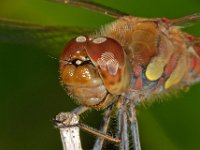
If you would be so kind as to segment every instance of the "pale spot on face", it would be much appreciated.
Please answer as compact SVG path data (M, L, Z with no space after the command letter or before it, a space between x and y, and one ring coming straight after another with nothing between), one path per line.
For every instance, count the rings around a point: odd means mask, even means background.
M76 65L80 65L82 62L83 61L77 60L76 61Z
M95 39L94 38L93 43L98 44L99 44L104 42L108 39L104 37L100 37Z
M85 42L86 42L86 37L84 36L80 36L76 38L76 42L80 43Z

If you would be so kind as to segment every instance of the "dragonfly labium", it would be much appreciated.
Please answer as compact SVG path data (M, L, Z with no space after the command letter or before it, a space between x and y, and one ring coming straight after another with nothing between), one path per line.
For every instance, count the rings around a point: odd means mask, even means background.
M136 115L136 106L146 101L148 101L159 95L163 95L175 89L182 89L200 81L200 38L191 35L181 30L183 26L189 22L194 22L200 20L200 14L198 13L175 19L161 18L144 18L133 16L123 12L92 2L85 0L73 0L69 1L59 0L52 0L66 4L84 8L101 13L108 16L115 18L116 20L97 31L88 35L84 34L75 37L67 43L60 58L60 77L62 85L70 97L76 101L81 106L71 111L79 115L89 109L105 110L103 121L101 128L92 133L98 136L94 146L94 150L102 149L103 143L105 139L119 144L119 149L124 150L129 150L129 139L128 130L130 127L133 146L134 150L141 150L138 125ZM112 111L117 111L117 137L113 137L106 134L109 124ZM31 26L39 30L46 32L46 30L58 31L56 28L44 28L40 26L14 22L10 22L21 27L26 26ZM5 23L9 22L8 20L2 20L1 22ZM89 132L95 130L88 129Z

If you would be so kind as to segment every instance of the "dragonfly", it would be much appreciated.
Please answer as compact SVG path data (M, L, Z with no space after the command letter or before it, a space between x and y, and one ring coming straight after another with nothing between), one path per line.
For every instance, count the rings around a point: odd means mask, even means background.
M128 129L131 129L132 142L135 150L141 150L138 125L136 115L136 106L146 101L149 101L176 89L182 89L200 81L200 39L182 31L181 28L189 22L194 22L200 20L200 14L195 14L175 19L161 18L143 18L132 16L126 13L92 2L86 0L82 1L78 0L65 1L61 0L52 0L65 4L84 8L101 13L116 19L115 21L107 25L101 29L93 33L89 30L70 27L56 27L33 24L5 19L1 19L0 23L1 29L0 40L5 42L11 40L14 42L20 42L23 33L24 38L32 33L30 38L23 41L28 44L36 44L46 48L47 44L43 42L39 43L34 43L35 39L44 39L49 43L53 43L48 48L57 49L65 45L66 41L69 41L60 57L60 77L62 85L70 97L81 106L71 111L79 115L88 110L93 109L105 111L101 128L93 133L98 135L97 139L94 145L94 150L102 149L103 144L105 139L119 144L119 149L128 150L130 142L129 143ZM107 134L112 112L116 113L118 122L117 125L117 137L115 138ZM68 33L75 37L71 40L63 35ZM13 35L7 33L15 31Z

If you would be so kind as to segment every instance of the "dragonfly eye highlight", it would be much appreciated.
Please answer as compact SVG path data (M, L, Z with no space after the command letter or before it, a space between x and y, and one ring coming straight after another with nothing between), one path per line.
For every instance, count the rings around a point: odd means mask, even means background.
M98 37L100 38L95 38L92 42L96 44L100 44L106 41L108 39L104 37Z
M86 42L87 41L87 37L83 36L80 36L76 38L76 42L79 43Z

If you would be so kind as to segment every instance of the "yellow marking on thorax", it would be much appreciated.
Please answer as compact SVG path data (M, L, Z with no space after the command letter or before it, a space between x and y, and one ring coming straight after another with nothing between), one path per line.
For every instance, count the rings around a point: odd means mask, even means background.
M171 87L181 81L185 75L186 72L188 68L187 64L188 66L187 60L187 56L183 54L182 53L177 63L177 66L176 67L168 79L165 83L164 87L166 88L164 89L167 89Z
M145 74L147 78L147 79L152 81L157 80L162 76L164 69L165 66L168 62L169 61L172 54L174 50L174 48L172 44L165 36L161 34L160 39L160 44L158 48L159 54L153 58L152 59L147 67Z

